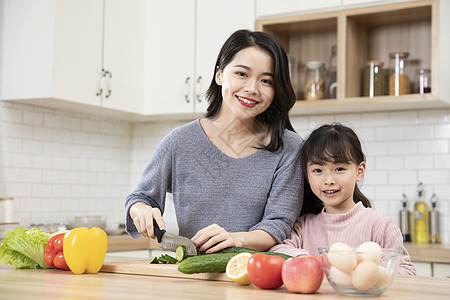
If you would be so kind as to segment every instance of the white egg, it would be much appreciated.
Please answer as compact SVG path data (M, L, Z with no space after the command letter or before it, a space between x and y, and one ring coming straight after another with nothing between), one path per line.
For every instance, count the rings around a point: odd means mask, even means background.
M356 252L358 252L358 263L362 261L372 261L377 264L379 264L381 257L382 253L382 249L380 245L375 242L366 242L356 247Z
M334 266L343 272L350 274L354 269L357 263L357 259L355 253L353 252L351 247L343 243L334 243L329 249L327 257L331 265Z
M379 287L389 284L391 277L390 273L386 267L382 266L378 266L379 276L377 283L375 285Z
M379 276L378 265L372 261L364 261L357 265L352 275L352 283L355 288L359 290L368 290L372 287L378 282Z
M333 282L339 285L344 286L352 286L352 278L351 274L346 273L333 266L330 269L330 277Z

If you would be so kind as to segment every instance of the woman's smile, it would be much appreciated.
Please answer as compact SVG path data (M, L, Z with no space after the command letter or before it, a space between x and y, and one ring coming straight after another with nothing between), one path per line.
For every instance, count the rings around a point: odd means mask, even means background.
M259 102L249 98L240 96L236 96L237 100L243 105L247 107L253 107L259 103Z

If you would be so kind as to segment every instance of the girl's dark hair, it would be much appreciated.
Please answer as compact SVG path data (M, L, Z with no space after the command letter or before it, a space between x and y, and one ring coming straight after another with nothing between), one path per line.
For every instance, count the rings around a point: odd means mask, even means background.
M333 123L329 125L322 125L311 133L304 143L301 150L301 160L304 182L304 200L301 215L308 213L319 214L323 208L323 204L317 196L313 193L307 180L307 166L309 162L321 164L326 162L341 163L353 163L357 165L366 160L365 156L362 150L361 144L355 132L350 128L339 123ZM360 202L366 207L372 207L369 199L364 196L355 183L354 197L353 198L355 203Z
M289 66L288 58L286 53L280 42L273 36L267 33L255 31L243 30L238 30L231 35L225 42L220 51L216 61L213 77L210 85L206 93L206 98L209 103L205 117L209 118L213 117L220 111L222 104L222 87L217 84L215 78L218 71L223 71L226 66L232 61L238 52L249 47L257 47L267 52L272 57L274 68L273 75L274 97L270 106L263 112L255 117L257 121L269 126L269 132L271 132L271 138L270 143L261 148L274 152L283 146L283 135L284 129L294 131L290 121L288 112L295 103L296 97L290 81Z

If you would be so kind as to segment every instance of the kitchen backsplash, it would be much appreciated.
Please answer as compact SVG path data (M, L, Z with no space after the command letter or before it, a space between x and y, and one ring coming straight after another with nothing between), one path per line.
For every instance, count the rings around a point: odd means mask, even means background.
M156 146L163 137L182 122L132 123L8 102L1 102L1 133L0 154L2 148L5 181L0 184L5 185L8 197L14 197L17 221L26 226L32 223L65 222L72 216L85 215L107 215L109 222L124 222L124 199L137 183ZM434 192L438 198L438 208L441 213L441 235L444 243L450 244L450 109L391 112L292 117L294 128L304 138L320 124L336 121L349 125L359 134L367 159L367 172L361 189L373 202L375 208L391 216L397 224L403 192L408 196L410 211L417 195L416 186L421 181L424 185L425 197L428 202ZM176 227L173 205L169 205L165 216L170 230Z

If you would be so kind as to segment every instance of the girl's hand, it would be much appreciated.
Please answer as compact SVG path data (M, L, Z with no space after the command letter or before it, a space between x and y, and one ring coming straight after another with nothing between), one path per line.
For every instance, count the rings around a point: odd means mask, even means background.
M137 230L141 236L146 237L155 238L153 223L155 220L161 230L165 229L165 223L161 215L161 211L157 208L154 208L142 202L137 202L131 206L130 211L130 217L132 218Z
M195 236L191 239L196 247L201 246L200 248L201 252L206 250L206 253L211 253L219 251L226 248L234 246L238 246L238 241L234 238L232 234L228 232L223 228L216 224L212 224L198 231Z

